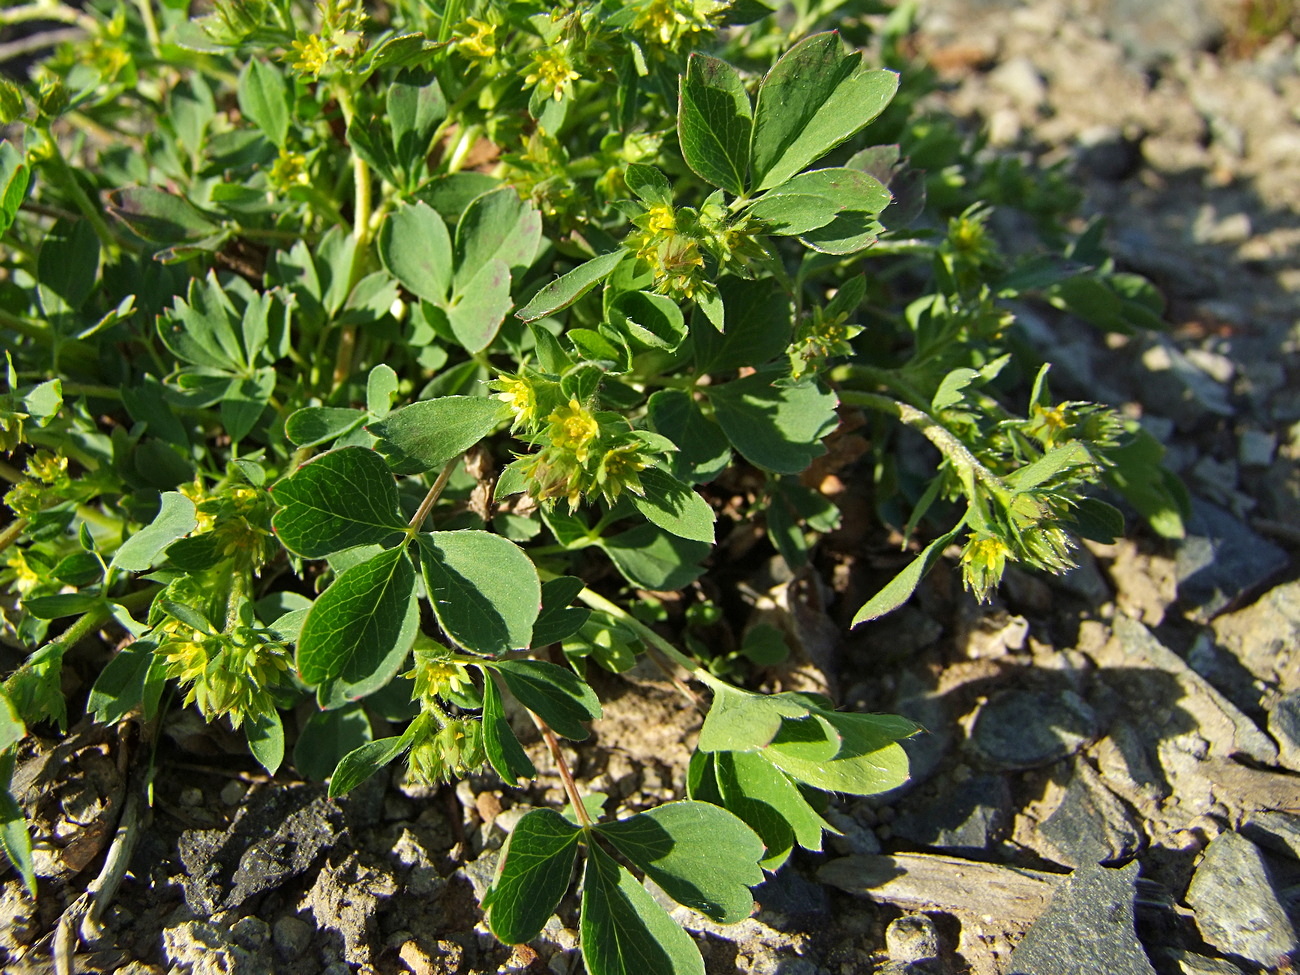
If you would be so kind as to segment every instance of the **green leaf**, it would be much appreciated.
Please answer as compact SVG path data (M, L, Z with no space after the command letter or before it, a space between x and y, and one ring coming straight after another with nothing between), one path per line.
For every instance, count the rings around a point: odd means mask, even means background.
M26 597L22 601L22 605L25 610L37 619L52 620L74 615L78 615L103 604L103 598L95 593L74 592L76 593L61 593L45 596Z
M26 733L26 728L9 696L0 687L0 752L7 750L25 737Z
M721 752L716 755L716 777L725 805L757 833L766 846L766 855L760 865L767 870L776 870L788 857L794 844L813 851L821 851L823 830L835 832L812 808L791 780L760 753Z
M410 746L414 723L403 735L371 741L346 754L339 762L332 775L327 796L332 799L347 793L406 751Z
M251 753L269 774L274 775L283 761L285 745L283 726L278 711L272 709L268 711L260 711L249 714L244 727Z
M652 205L668 206L672 204L673 196L671 184L661 171L652 166L636 163L630 163L625 170L624 179L628 187L638 198Z
M0 142L0 233L7 231L15 219L27 192L30 180L30 170L23 155L8 140Z
M126 540L116 552L110 564L110 569L119 568L131 572L138 572L148 570L167 547L174 541L194 530L197 525L196 509L194 503L186 496L177 492L166 492L161 495L159 512L151 523Z
M454 282L457 293L469 293L481 268L493 261L500 261L513 274L520 274L531 265L541 241L542 225L540 212L529 203L521 199L513 186L501 186L472 199L458 222L455 238L455 250L457 266Z
M692 322L691 337L698 371L714 373L729 371L745 366L758 367L772 359L785 354L793 334L793 305L774 281L758 282L725 277L718 288L724 304L725 331L697 321Z
M657 390L647 403L650 418L656 431L671 440L679 449L670 454L666 462L669 471L680 480L690 483L706 483L716 477L730 465L732 450L730 442L718 424L703 415L691 396L685 390Z
M631 874L595 845L588 846L583 886L580 931L583 957L588 975L705 975L704 963L695 944Z
M377 438L376 448L386 459L393 472L400 475L421 473L440 468L477 443L497 427L508 410L503 403L493 398L469 396L448 396L437 399L417 402L392 412L382 420L366 428Z
M367 412L350 408L322 407L306 407L293 412L285 421L285 435L293 444L304 447L313 447L336 439L356 428L367 418Z
M176 297L170 313L158 317L157 330L162 341L177 358L187 363L227 373L239 373L246 365L241 344L232 324L237 314L232 303L212 271L205 278L191 278L186 300ZM225 389L220 387L211 400L219 400Z
M643 524L618 535L600 540L599 544L625 578L635 586L656 591L676 590L687 586L705 572L700 563L711 552L711 545L669 534L650 524Z
M37 896L36 877L32 852L32 843L23 811L7 788L0 788L0 847L21 878L26 889L33 899Z
M774 666L783 662L789 657L790 650L780 629L770 624L759 623L745 634L740 651L750 662L759 667Z
M418 607L415 571L403 547L395 547L343 571L315 602L307 615L299 635L296 660L300 676L309 686L338 681L340 693L359 698L385 684L396 672L413 644L418 628Z
M635 507L651 522L679 537L713 545L716 514L705 499L668 473L656 468L649 468L641 472L640 479L645 492L643 496L632 494L631 499Z
M505 716L502 696L489 671L482 668L484 677L482 720L482 736L485 752L491 765L508 787L516 787L518 778L532 779L537 775L536 769L517 739Z
M538 648L559 642L581 629L590 616L590 609L569 606L572 601L584 587L583 580L569 576L561 576L543 583L541 590L541 610L533 628L532 647Z
M826 32L803 39L782 56L767 74L759 88L753 126L752 156L753 180L757 191L778 186L866 126L890 102L898 86L898 74L884 69L869 70L864 56L857 52L845 54L837 32Z
M378 419L385 417L391 410L393 401L397 394L399 386L399 380L395 371L385 363L380 363L371 369L367 381L367 411Z
M942 411L961 402L964 397L963 392L979 375L978 370L962 367L951 371L944 377L935 393L931 403L931 409L937 413Z
M534 940L557 908L570 883L581 831L553 809L533 809L520 818L501 851L497 875L483 900L489 926L495 936L505 944L518 944Z
M1125 523L1123 514L1115 507L1098 499L1090 497L1084 497L1079 499L1069 517L1070 526L1078 534L1086 539L1104 544L1111 544L1124 535Z
M768 192L750 208L751 215L772 225L772 232L785 235L804 234L828 224L842 213L879 214L890 202L890 193L877 179L857 170L845 168L831 168L802 173Z
M691 53L686 72L681 78L679 95L678 132L683 157L692 170L704 180L737 196L744 194L749 161L753 114L748 95L737 70L724 61L698 53Z
M851 627L878 618L902 606L911 596L924 576L941 556L944 549L958 535L958 529L934 540L883 588L858 610L853 619Z
M516 317L525 322L536 321L572 305L608 276L627 254L620 249L596 257L573 269L540 289L526 305L515 312Z
M484 531L464 530L426 533L418 537L422 568L429 598L441 628L458 646L478 654L492 655L529 647L541 602L541 587L535 566L516 544L501 536Z
M760 753L774 765L798 781L826 791L862 795L871 795L890 790L906 782L908 777L908 758L896 741L916 732L917 727L904 719L889 715L872 715L822 711L816 715L833 728L840 738L840 746L832 760L806 758L801 752L809 743L773 743Z
M594 828L676 901L720 923L731 924L743 920L754 911L753 898L749 888L763 882L764 876L756 861L763 857L763 845L759 837L731 812L709 803L681 801L668 803L626 819L599 825Z
M800 235L799 240L807 247L821 253L842 256L856 254L875 243L883 228L873 215L860 212L846 211L837 215L830 223Z
M401 515L395 481L383 459L373 451L362 447L344 447L316 457L276 484L270 493L280 508L272 518L272 527L281 543L292 552L306 558L321 558L334 552L362 544L383 544L407 526Z
M43 234L37 261L38 284L37 291L41 306L46 315L52 317L78 310L85 302L94 288L99 272L100 242L93 228L87 220L62 218Z
M465 285L464 290L446 310L447 318L456 340L471 354L479 352L491 344L512 304L510 271L505 262L494 258L481 265Z
M255 57L247 63L239 78L237 93L241 113L253 122L275 146L284 147L287 140L290 118L288 88L279 70L271 64Z
M109 194L106 211L126 224L132 232L143 239L154 243L174 245L183 242L196 242L217 234L221 229L220 225L184 198L164 190L138 186L120 189Z
M319 711L311 715L302 726L293 753L293 765L301 775L314 781L325 781L332 774L343 757L370 742L372 738L371 726L364 707L358 704L328 711Z
M826 450L820 441L835 428L837 398L832 392L823 392L814 382L781 387L773 385L774 372L767 370L707 390L718 422L739 453L756 466L778 473L799 474Z
M546 662L533 660L510 660L495 663L494 667L501 673L510 691L519 702L539 716L558 734L572 740L585 740L590 734L583 722L598 720L602 713L600 703L593 690L580 678L569 670Z
M1117 490L1162 537L1172 539L1185 538L1185 522L1190 516L1190 502L1187 490L1177 476L1162 465L1165 450L1158 440L1149 432L1133 423L1129 430L1133 438L1119 447L1107 450L1107 459L1113 464L1103 474L1105 481Z
M756 694L720 684L715 690L715 696L701 729L697 749L702 752L717 752L726 751L745 752L762 748L769 744L781 729L784 719L800 718L809 714L809 708L803 704L780 695Z
M388 86L386 101L386 114L397 161L409 174L414 175L423 163L438 125L446 117L447 103L437 80L433 77L425 78L404 74Z
M451 280L453 259L451 237L443 220L433 208L422 202L402 205L385 219L378 236L378 249L385 268L408 290L419 297L437 304L445 304Z
M137 706L143 702L146 679L154 659L156 645L153 641L141 639L119 650L107 663L94 682L86 707L101 723L109 725L118 723Z
M261 417L274 391L276 380L276 370L269 366L258 370L254 376L232 379L220 403L219 412L227 433L233 442L238 442L250 433Z
M1016 470L1004 478L1007 484L1018 492L1028 491L1044 484L1061 474L1070 471L1076 471L1080 468L1096 468L1096 463L1087 447L1080 441L1070 441L1048 451L1036 460Z
M643 291L631 291L619 295L608 308L610 323L638 348L675 351L686 338L687 332L684 317L677 303L665 296Z

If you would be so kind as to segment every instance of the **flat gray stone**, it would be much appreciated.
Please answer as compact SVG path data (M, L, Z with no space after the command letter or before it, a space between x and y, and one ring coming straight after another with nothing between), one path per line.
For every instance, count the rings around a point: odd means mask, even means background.
M1114 633L1123 652L1122 658L1098 654L1095 660L1102 667L1119 667L1125 664L1162 671L1175 678L1178 693L1174 706L1193 718L1197 731L1209 741L1215 754L1228 757L1241 753L1263 764L1272 764L1277 759L1277 746L1251 720L1176 654L1165 646L1141 623L1121 614L1114 620Z
M1058 851L1057 861L1079 868L1088 863L1125 861L1137 853L1144 838L1141 829L1125 806L1105 786L1086 762L1077 757L1074 761L1074 771L1059 805L1038 828L1038 832Z
M1099 730L1096 714L1086 701L1070 690L1042 691L1013 689L998 693L981 707L971 734L971 745L984 762L994 769L1017 770L1039 767L1069 756L1096 738Z
M1287 566L1290 560L1284 550L1259 536L1232 514L1201 499L1193 498L1191 515L1186 524L1187 534L1179 546L1175 562L1175 570L1179 599L1189 616L1201 622L1207 622L1239 601L1249 592L1261 586Z
M1010 957L1008 975L1156 975L1135 934L1133 904L1138 865L1134 862L1123 868L1109 868L1091 864L1082 865L1054 894L1047 910L1029 929Z
M1258 811L1252 813L1239 830L1242 834L1260 847L1300 861L1300 815L1278 811Z
M1271 884L1269 872L1261 852L1250 840L1236 832L1225 832L1211 841L1193 877L1185 899L1195 912L1198 926L1205 941L1226 954L1238 956L1265 967L1273 967L1298 945L1296 932Z
M1008 821L1012 803L1011 793L1004 777L993 772L974 775L959 783L948 783L936 793L932 788L913 794L902 813L891 825L895 837L952 853L980 853L986 851L996 840Z
M1287 768L1300 771L1300 691L1293 691L1277 701L1268 714L1268 728L1278 746L1280 763Z

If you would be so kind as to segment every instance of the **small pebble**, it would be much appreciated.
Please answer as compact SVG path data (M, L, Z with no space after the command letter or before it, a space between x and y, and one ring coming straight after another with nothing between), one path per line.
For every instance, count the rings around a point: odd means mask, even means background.
M236 806L243 798L247 792L247 788L245 784L238 780L231 780L221 789L220 798L223 804L227 806Z
M202 790L198 787L190 786L182 789L179 798L179 805L186 807L196 807L204 803L204 795Z
M1238 441L1238 463L1242 466L1252 466L1265 467L1271 464L1277 448L1277 438L1274 433L1251 429L1242 432Z

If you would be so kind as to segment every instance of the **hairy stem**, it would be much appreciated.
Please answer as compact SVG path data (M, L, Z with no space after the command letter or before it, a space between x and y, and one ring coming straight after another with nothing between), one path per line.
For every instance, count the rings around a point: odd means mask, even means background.
M529 711L531 717L543 736L554 759L566 793L580 823L585 828L593 825L583 803L582 798L567 762L564 757L557 736L539 716Z
M999 494L1007 494L1010 490L1005 482L981 463L956 436L928 413L910 405L880 394L854 390L839 390L839 396L842 403L874 410L892 416L921 433L933 444L954 467L965 482L974 479L984 484Z
M413 536L417 533L444 489L462 455L458 455L447 463L408 524L407 532L408 536Z

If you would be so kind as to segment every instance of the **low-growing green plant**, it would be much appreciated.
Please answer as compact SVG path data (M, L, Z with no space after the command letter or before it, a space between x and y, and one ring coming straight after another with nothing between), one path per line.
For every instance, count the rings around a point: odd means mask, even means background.
M1012 299L1049 302L1112 330L1158 325L1160 302L1145 281L1116 271L1100 247L1100 227L1067 235L1061 180L977 159L951 126L910 115L916 92L894 69L906 15L805 0L780 14L756 0L395 1L368 12L352 0L221 0L193 19L186 2L90 3L83 12L44 1L0 11L0 24L41 17L82 26L86 39L58 47L24 83L1 83L0 222L5 230L0 309L8 362L0 425L10 521L0 534L5 642L26 658L0 693L0 786L7 786L27 727L68 721L60 670L77 645L103 630L126 633L81 706L102 722L161 719L172 687L207 718L244 731L252 755L273 774L286 758L282 711L311 695L321 710L297 730L293 763L339 796L399 758L412 778L436 784L490 765L510 787L538 774L507 715L531 713L565 784L569 810L532 809L515 826L484 904L491 929L506 943L534 939L567 891L582 846L581 945L589 972L702 971L699 953L641 882L722 923L751 912L750 888L800 848L821 849L825 794L885 792L907 779L902 740L919 730L901 717L845 713L817 695L746 690L753 668L780 664L790 647L770 625L714 647L724 607L696 600L674 641L655 594L689 587L705 572L720 531L716 479L744 468L771 545L795 568L839 522L835 504L800 480L847 409L869 412L881 513L927 541L907 568L855 613L855 626L901 605L949 545L958 545L966 587L985 599L1010 563L1056 572L1070 568L1075 536L1113 538L1123 520L1086 490L1105 480L1168 534L1179 530L1176 490L1158 471L1159 449L1094 404L1054 401L1041 371L1009 343ZM584 740L602 712L588 669L627 670L643 655L684 671L712 696L689 771L689 798L612 820L571 775L557 739ZM1034 202L1045 243L1035 254L1002 254L979 199ZM0 843L34 892L31 842L12 794L0 788ZM909 426L938 449L924 477L896 466L895 432ZM406 723L399 735L375 738L372 715Z

